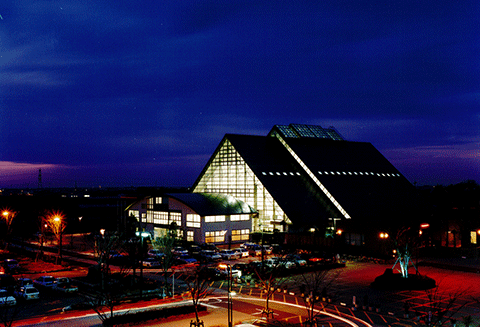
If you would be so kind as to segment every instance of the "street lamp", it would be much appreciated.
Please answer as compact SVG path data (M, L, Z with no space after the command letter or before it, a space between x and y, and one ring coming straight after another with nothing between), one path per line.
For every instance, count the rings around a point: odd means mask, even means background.
M232 289L232 266L228 264L227 263L228 282L228 286L227 291L228 289L228 295L227 299L228 299L227 303L228 319L228 327L232 327L233 317Z
M66 225L64 221L64 217L62 213L60 212L53 212L46 218L46 223L50 229L57 239L58 254L57 259L57 264L59 260L61 265L62 262L62 235L65 229Z
M4 209L2 213L3 219L5 220L6 226L6 238L7 240L5 245L5 249L7 248L9 243L8 241L11 231L11 227L12 221L14 217L16 214L16 212L11 211L7 209Z

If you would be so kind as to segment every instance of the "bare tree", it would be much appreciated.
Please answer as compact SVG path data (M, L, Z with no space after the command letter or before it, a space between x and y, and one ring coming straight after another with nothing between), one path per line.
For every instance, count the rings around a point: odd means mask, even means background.
M255 273L258 280L259 287L265 292L265 304L261 314L266 316L267 321L271 318L273 318L273 311L274 310L270 309L269 302L271 298L277 289L282 287L288 278L283 275L285 267L281 261L277 263L270 266L263 263L261 267L255 268Z
M393 270L398 263L400 267L400 271L403 278L408 278L408 269L410 264L418 271L414 265L412 259L413 250L418 246L418 234L416 234L416 231L409 228L403 228L398 231L395 239L396 259L395 263L391 270Z
M300 285L300 289L306 310L307 310L307 319L305 324L314 326L318 311L315 308L316 304L321 301L322 298L326 298L328 293L330 293L332 284L340 274L340 272L331 273L331 270L314 270L316 271L303 273L297 277L296 282Z
M424 318L426 326L441 326L450 321L456 320L455 316L464 306L468 304L466 301L460 302L462 297L466 295L466 290L457 290L454 292L448 292L448 293L441 291L439 285L426 291L428 301L425 308L427 312Z
M121 246L122 242L120 237L115 234L111 234L103 232L101 237L97 239L98 261L98 265L95 267L98 274L94 274L94 278L100 278L100 286L91 302L92 302L92 307L102 321L102 322L114 316L114 308L122 302L123 293L123 289L119 283L118 279L114 281L110 268L110 263L112 259L112 254L116 252ZM120 271L116 275L125 277L128 273L129 269L120 267Z
M190 295L192 300L195 312L195 317L196 319L194 323L191 323L191 325L198 326L203 326L203 322L199 318L199 305L201 300L211 293L210 283L211 281L206 272L207 268L205 265L198 265L189 276L189 278L185 280L188 286Z

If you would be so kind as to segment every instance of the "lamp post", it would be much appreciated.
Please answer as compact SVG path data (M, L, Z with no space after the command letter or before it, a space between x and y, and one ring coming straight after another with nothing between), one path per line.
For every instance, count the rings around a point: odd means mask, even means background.
M48 226L57 239L58 254L57 259L57 265L59 260L61 265L62 261L62 235L66 225L64 221L64 217L62 213L60 212L51 212L47 217L46 221L45 221Z
M62 263L62 245L63 225L62 227L63 222L61 217L59 216L55 216L53 219L55 226L55 230L57 231L58 243L58 255L57 259L59 259L60 266Z
M227 264L228 281L228 285L227 292L228 290L228 295L227 299L228 299L227 303L228 323L228 327L232 327L233 317L232 298L231 294L232 282L232 269L231 265Z
M148 232L142 231L140 232L136 232L136 237L140 236L141 241L140 246L140 292L140 296L142 299L143 293L143 269L144 249L144 237L148 237L150 235Z
M11 227L12 221L16 213L16 212L11 211L6 209L7 210L3 210L2 214L4 221L5 219L6 227L6 238L5 249L7 249L9 243L9 239L11 231Z

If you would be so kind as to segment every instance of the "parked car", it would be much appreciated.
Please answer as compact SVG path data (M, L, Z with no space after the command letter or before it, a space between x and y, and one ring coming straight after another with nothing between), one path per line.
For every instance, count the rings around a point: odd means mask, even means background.
M29 278L18 278L17 281L17 287L20 287L33 286L33 281Z
M207 243L203 243L205 244L200 245L201 248L205 250L213 250L211 251L219 252L218 246L217 248L214 244Z
M182 247L178 246L179 247L176 247L172 249L172 253L177 256L182 255L188 255L188 251Z
M157 259L160 258L164 257L165 254L158 249L149 249L147 253L149 256L157 258Z
M0 307L5 306L11 306L16 305L17 302L14 296L8 295L8 293L6 290L2 289L0 289Z
M197 263L197 261L196 259L191 257L187 254L183 254L175 257L175 260L177 264L190 264Z
M12 274L17 274L20 270L20 266L17 260L13 259L5 259L3 263L4 268L7 273Z
M263 245L263 248L264 254L268 255L272 254L273 250L273 248L269 245Z
M55 282L53 286L52 285L53 290L59 291L60 292L69 294L70 293L74 293L78 292L78 287L72 284L72 281L67 277L58 277Z
M231 270L231 274L232 278L239 278L242 276L242 272L240 270L236 269L229 265L224 263L220 263L216 268L217 273L223 278L228 278Z
M145 267L149 268L158 267L160 266L160 261L156 260L158 259L154 257L148 257L150 258L146 258L141 261L142 266Z
M212 250L201 250L199 254L200 260L208 262L211 262L220 261L222 258L220 254Z
M242 258L249 257L249 251L245 248L242 247L240 248L235 249L236 251L240 253Z
M202 249L201 247L195 244L191 244L188 248L188 250L189 254L193 257L198 257Z
M28 285L26 286L17 288L13 293L15 298L23 300L37 300L40 298L40 294L38 290L33 286L32 285Z
M302 267L307 265L307 261L301 258L300 256L296 255L287 255L284 260L285 268L289 269L293 268L297 268Z
M39 287L42 288L47 288L51 289L54 285L56 280L55 277L51 276L41 276L36 279L33 282L34 285Z
M250 256L260 256L262 253L262 248L259 244L253 243L245 243L241 245L241 247L247 249L249 253Z
M229 249L224 249L220 251L220 256L221 254L222 259L227 260L232 260L239 259L241 256L241 254L233 250Z

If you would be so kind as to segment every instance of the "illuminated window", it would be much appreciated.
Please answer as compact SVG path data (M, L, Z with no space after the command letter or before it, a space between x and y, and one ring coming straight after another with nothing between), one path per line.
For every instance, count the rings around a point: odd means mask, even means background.
M151 209L150 210L154 209L154 205L157 204L161 204L162 202L162 198L160 197L152 197L147 199L147 209Z
M470 235L471 244L477 244L477 231L472 231L471 230Z
M190 242L194 242L194 231L187 231L187 241Z
M186 217L186 226L189 227L200 228L201 226L201 219L200 215L196 214L187 214Z
M205 232L205 243L222 243L225 241L225 237L226 231L214 231L212 232Z
M129 216L133 216L135 217L137 221L139 221L140 215L139 210L129 210Z
M249 240L250 229L243 229L241 230L232 230L232 241L236 241Z
M169 224L173 222L175 222L177 226L181 226L181 213L179 212L170 212L170 219Z
M251 217L247 214L243 214L245 215L231 215L230 218L231 221L248 221L250 218Z
M150 223L159 224L168 225L169 221L168 220L168 212L160 211L148 211L147 214L147 222Z
M214 216L205 216L205 222L224 222L226 220L225 215L218 215Z

